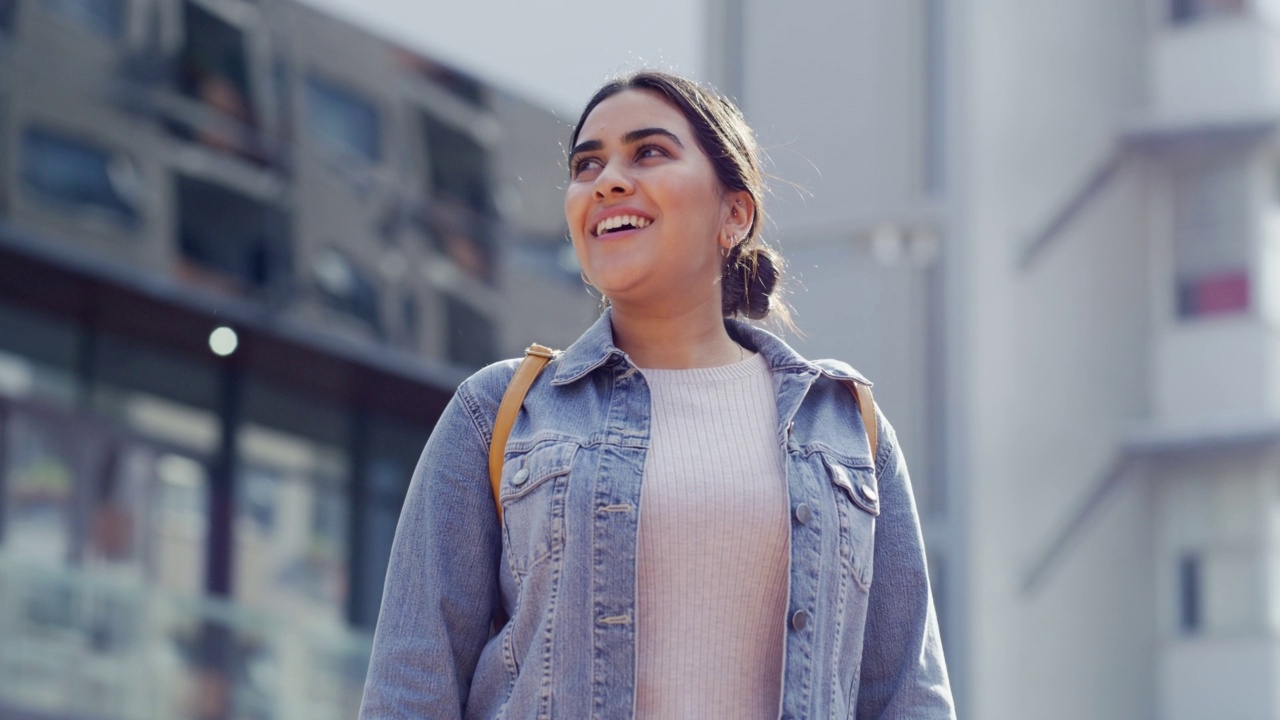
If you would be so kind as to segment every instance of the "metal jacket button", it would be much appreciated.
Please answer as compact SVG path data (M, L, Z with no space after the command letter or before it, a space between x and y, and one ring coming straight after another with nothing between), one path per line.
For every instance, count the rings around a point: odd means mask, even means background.
M834 482L841 487L845 489L850 493L854 493L854 488L851 480L846 470L842 467L838 465L831 466Z
M809 618L807 611L800 610L793 614L791 622L793 628L797 631L802 631L807 625Z
M518 486L522 485L528 478L530 474L528 468L520 468L514 475L511 481L513 485Z
M812 518L811 508L805 503L800 503L795 510L795 517L798 522L803 525L808 525Z
M873 503L877 501L878 495L875 489L868 483L861 484L859 489L864 498L868 501Z

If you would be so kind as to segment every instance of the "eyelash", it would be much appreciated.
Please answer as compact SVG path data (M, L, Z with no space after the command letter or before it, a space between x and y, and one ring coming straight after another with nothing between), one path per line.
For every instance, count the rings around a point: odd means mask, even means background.
M654 150L659 156L665 156L668 154L665 149L658 145L654 144L648 144L640 146L635 153L637 159L644 159L646 151ZM597 158L590 156L575 158L571 166L571 174L575 177L581 172L585 163L590 162L597 161Z
M571 171L571 175L575 177L581 173L584 164L595 160L595 158L589 157L579 157L572 160Z
M647 150L653 150L664 156L667 154L664 148L655 144L647 144L642 146L638 149L636 154L639 159Z

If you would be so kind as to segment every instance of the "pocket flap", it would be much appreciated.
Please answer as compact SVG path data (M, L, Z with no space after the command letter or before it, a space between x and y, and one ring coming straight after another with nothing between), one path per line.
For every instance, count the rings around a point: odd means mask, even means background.
M849 465L839 460L824 455L823 460L832 484L838 488L854 503L865 511L876 517L880 514L880 505L877 484L873 468Z
M528 493L549 479L566 474L571 470L573 460L578 447L576 443L560 442L542 444L525 453L510 454L505 458L500 494L501 500L516 499Z

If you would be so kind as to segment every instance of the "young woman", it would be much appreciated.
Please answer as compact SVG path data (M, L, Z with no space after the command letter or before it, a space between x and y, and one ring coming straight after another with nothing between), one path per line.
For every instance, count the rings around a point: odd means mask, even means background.
M739 111L727 100L683 78L647 71L610 83L592 97L572 135L565 217L586 280L607 298L608 308L592 327L553 360L530 390L507 443L497 514L486 472L496 410L518 361L490 366L462 383L427 444L407 495L393 549L361 712L362 718L847 718L952 718L954 711L927 578L923 545L905 463L889 423L879 417L875 456L851 388L867 380L843 362L805 360L775 336L735 319L777 313L778 257L760 242L762 185L757 146Z

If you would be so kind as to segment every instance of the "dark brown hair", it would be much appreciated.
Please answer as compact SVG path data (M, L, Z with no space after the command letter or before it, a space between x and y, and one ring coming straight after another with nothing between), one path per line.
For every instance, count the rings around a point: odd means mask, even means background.
M571 136L569 147L575 147L584 122L594 108L609 97L627 90L646 90L659 94L681 112L691 126L700 148L710 160L721 186L728 191L746 191L754 203L755 211L750 228L729 252L722 269L722 310L726 317L742 315L752 319L763 319L771 314L789 325L789 311L776 295L782 267L782 257L758 238L763 222L763 179L758 145L740 110L732 101L713 90L681 77L657 71L641 71L614 79L599 89L586 105Z

